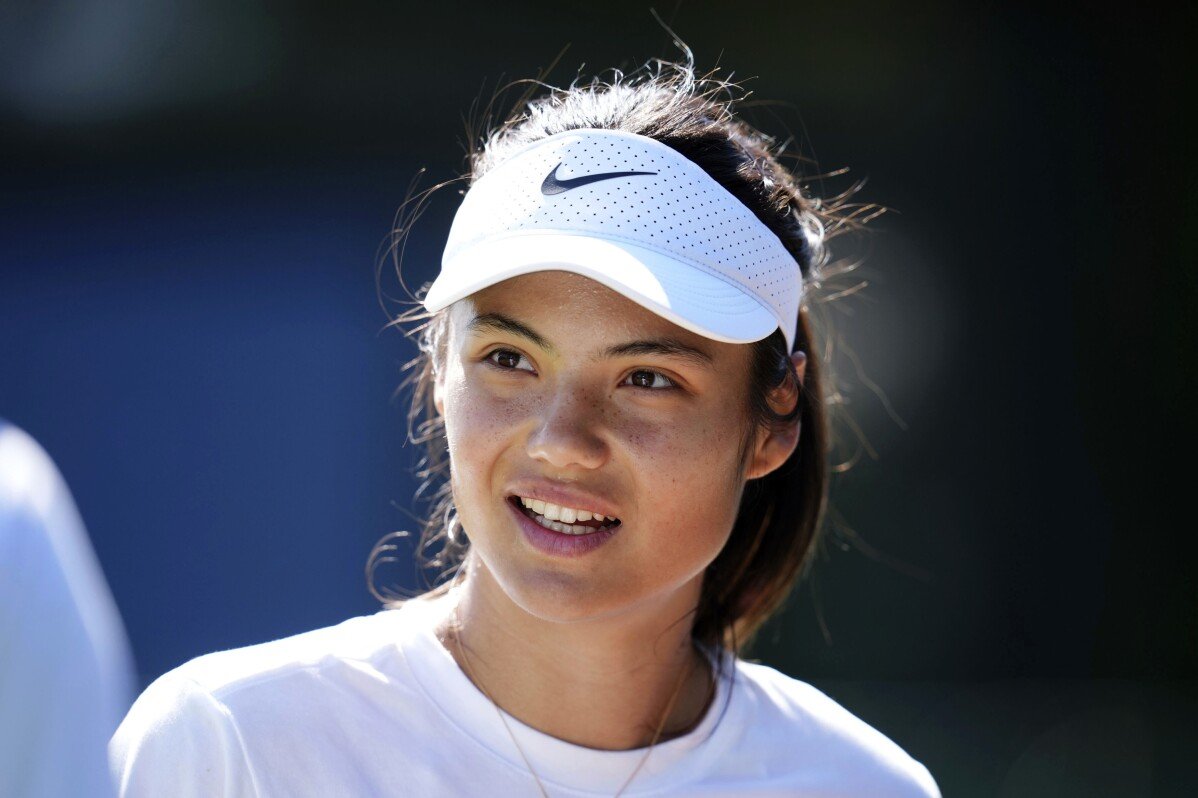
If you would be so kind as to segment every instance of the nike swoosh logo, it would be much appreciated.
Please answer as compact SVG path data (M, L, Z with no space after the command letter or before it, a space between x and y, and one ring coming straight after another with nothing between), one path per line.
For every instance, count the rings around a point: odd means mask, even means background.
M565 179L560 179L555 175L562 164L559 162L544 180L541 186L541 193L547 196L559 194L578 187L599 181L628 176L639 175L655 175L657 172L642 172L632 171L601 173Z

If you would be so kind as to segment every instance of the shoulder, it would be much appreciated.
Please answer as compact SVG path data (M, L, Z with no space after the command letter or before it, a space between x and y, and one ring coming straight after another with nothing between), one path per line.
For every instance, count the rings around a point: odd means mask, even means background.
M236 728L224 707L196 683L179 674L177 670L159 677L137 699L109 742L108 750L111 775L120 796L149 796L171 791L185 798L207 794L254 795L258 792Z
M890 739L811 684L793 678L765 665L737 660L737 678L755 716L754 735L781 762L821 784L836 785L838 795L883 795L901 798L939 798L940 792L928 769Z
M279 735L291 730L300 735L309 724L319 726L354 691L369 692L381 684L402 689L395 676L402 668L397 642L412 623L403 610L385 610L374 614L352 618L339 624L264 643L200 656L160 676L139 696L109 743L109 765L122 796L155 795L182 781L195 794L254 795L258 793L256 769Z
M309 680L319 673L325 676L350 668L386 668L398 655L396 643L411 625L412 613L402 610L384 610L373 614L350 618L337 624L258 644L206 654L191 660L170 672L178 680L187 680L225 704L248 692L270 691L272 685L279 686L298 680Z
M0 522L0 543L22 529L22 521L26 526L36 524L40 533L54 513L55 505L60 502L64 487L61 475L46 451L24 430L0 418Z

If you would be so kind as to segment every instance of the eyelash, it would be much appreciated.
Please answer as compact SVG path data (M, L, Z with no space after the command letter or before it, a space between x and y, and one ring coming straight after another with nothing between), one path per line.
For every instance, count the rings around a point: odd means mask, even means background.
M658 371L649 369L637 369L628 376L644 373L658 376L668 384L664 387L654 388L641 385L628 386L650 392L659 392L677 389L677 383L666 375ZM521 360L525 359L523 355L513 350L498 348L490 351L483 359L489 365L502 371L527 371L521 368L501 366L493 360L494 356L501 353L515 356Z

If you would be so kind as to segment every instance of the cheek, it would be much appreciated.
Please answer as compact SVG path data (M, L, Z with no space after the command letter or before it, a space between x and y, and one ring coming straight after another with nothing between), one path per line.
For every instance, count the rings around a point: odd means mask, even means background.
M514 412L509 405L466 383L459 366L447 375L444 397L444 420L449 459L449 475L458 520L474 544L486 548L490 537L487 533L486 520L492 500L491 492L495 466L506 444L506 436L511 434Z
M628 448L628 456L639 484L637 491L642 516L653 531L651 538L653 547L673 551L672 559L680 564L704 565L722 548L736 515L739 492L737 460L741 431L723 414L680 419L666 426L659 419L626 419L621 429L621 436Z
M533 410L533 392L511 392L506 395L488 389L485 385L467 380L459 367L447 377L444 420L452 476L459 514L464 520L470 516L474 508L488 506L492 499L493 482L502 469L499 465L501 459L511 454L514 439Z
M713 476L729 484L735 472L734 466L739 446L739 431L727 418L727 414L677 414L673 416L659 413L640 416L629 413L618 413L614 418L616 434L639 464L651 466L650 470L663 479L671 475L676 482L683 483L696 471L709 477L704 481L710 483Z
M530 395L526 393L515 393L505 397L488 390L484 386L467 381L459 368L447 381L445 405L445 420L446 432L450 447L481 446L485 448L499 442L499 432L516 428L529 411Z

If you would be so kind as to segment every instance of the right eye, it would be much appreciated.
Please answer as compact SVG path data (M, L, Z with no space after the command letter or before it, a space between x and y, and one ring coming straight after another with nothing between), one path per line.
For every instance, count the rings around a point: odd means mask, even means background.
M501 349L495 349L486 355L484 360L496 368L507 371L521 370L528 371L532 371L531 367L527 368L520 368L519 363L525 358L522 354L513 350Z

